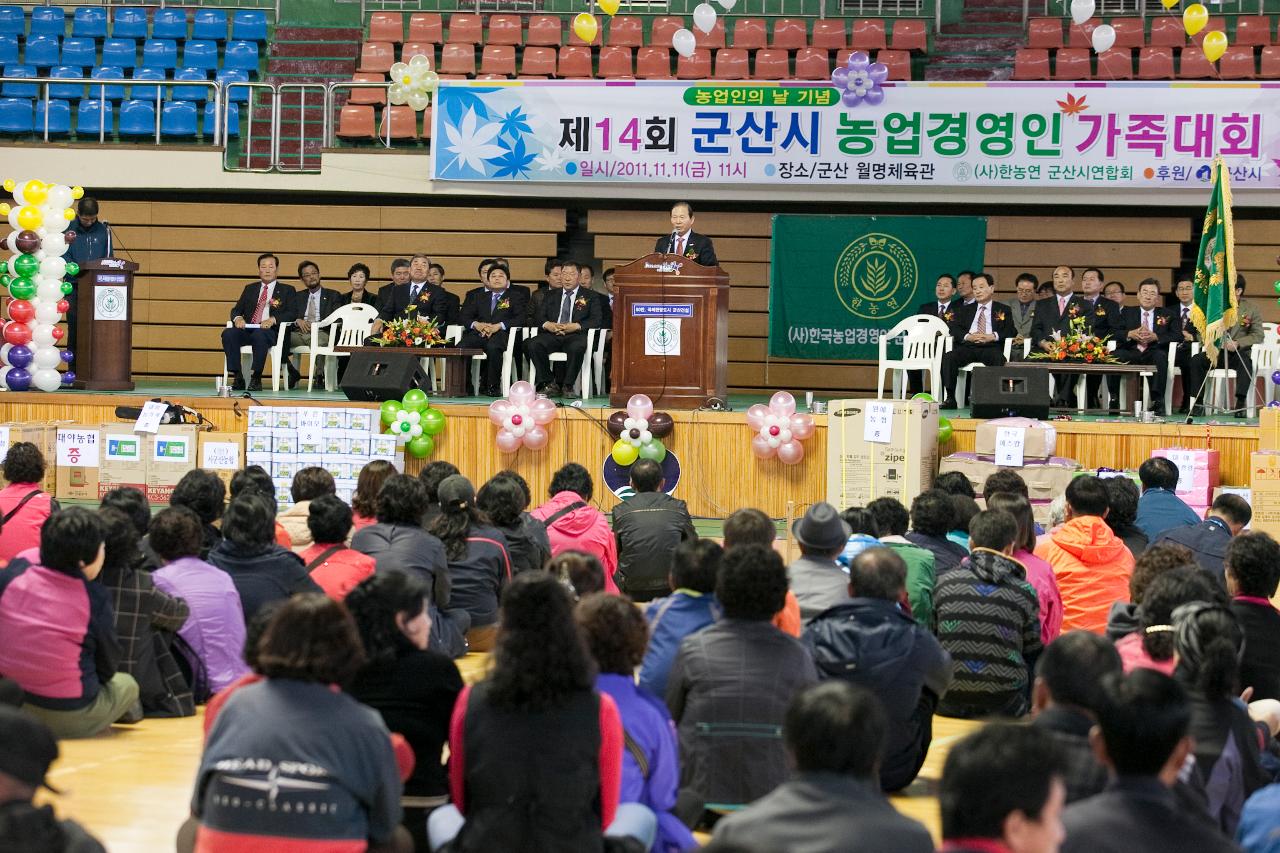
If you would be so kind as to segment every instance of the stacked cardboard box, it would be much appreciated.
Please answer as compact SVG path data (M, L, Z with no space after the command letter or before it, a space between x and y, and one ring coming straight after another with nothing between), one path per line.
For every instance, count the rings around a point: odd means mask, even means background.
M1255 531L1265 532L1280 538L1280 450L1261 450L1251 454L1251 501L1252 513L1251 528Z
M1152 457L1163 457L1173 462L1179 468L1179 478L1175 494L1180 498L1202 517L1212 500L1213 490L1220 485L1220 466L1219 451L1211 449L1195 449L1174 447L1157 449L1152 452Z
M56 425L35 423L0 423L0 460L4 457L11 445L22 442L32 443L39 449L46 462L46 472L40 487L47 493L56 494ZM0 473L0 488L8 484Z
M97 427L59 427L56 431L56 490L56 498L95 501L99 499L99 474L101 455L101 430Z
M878 497L893 497L907 505L921 492L931 486L937 466L938 404L919 400L835 400L828 405L828 443L827 500L839 509L864 505ZM867 441L867 408L874 403L891 404L891 422L884 433L885 441Z

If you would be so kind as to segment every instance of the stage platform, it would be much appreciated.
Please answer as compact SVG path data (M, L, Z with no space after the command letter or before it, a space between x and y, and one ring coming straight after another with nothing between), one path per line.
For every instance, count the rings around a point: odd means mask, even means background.
M718 519L743 506L758 507L778 519L801 514L809 504L824 499L826 460L826 415L815 415L817 429L801 462L791 467L774 460L758 461L752 455L744 413L752 403L767 402L767 396L732 395L729 412L669 410L677 426L665 443L680 461L680 481L676 491L696 517ZM448 423L432 458L448 459L479 483L503 468L516 469L529 481L537 503L546 492L553 471L570 460L585 465L597 480L595 502L606 511L619 501L600 481L613 442L604 425L614 408L602 397L575 406L568 399L550 428L551 440L545 450L501 454L493 443L496 429L487 419L488 398L433 399L431 404L445 413ZM1058 432L1057 455L1077 459L1086 467L1136 468L1155 448L1173 446L1219 449L1223 485L1249 485L1249 454L1258 447L1257 421L1200 419L1189 425L1182 418L1147 424L1124 418L1083 416L1054 422ZM117 421L116 406L140 406L145 400L159 397L198 410L220 431L245 431L249 399L217 397L211 383L147 383L130 392L6 392L0 395L0 421L67 421L89 424ZM339 392L299 391L255 392L257 400L268 406L356 406L376 408L376 403L351 403ZM953 422L954 437L941 448L942 454L973 449L978 422L962 410L944 413ZM423 462L408 459L407 472L415 473ZM792 392L803 401L803 391Z

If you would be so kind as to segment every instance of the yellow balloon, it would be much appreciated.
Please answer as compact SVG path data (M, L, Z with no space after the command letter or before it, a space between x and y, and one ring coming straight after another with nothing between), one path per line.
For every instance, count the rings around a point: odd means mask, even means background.
M589 13L584 12L578 14L573 21L573 29L576 35L586 44L592 44L597 35L599 28L596 19Z
M620 0L599 0L598 4L601 10L606 14L610 16L616 15L620 6Z
M75 219L76 213L73 208L68 207L64 209L63 214L64 219L68 221Z
M623 439L618 439L612 449L611 454L614 461L619 465L625 467L631 465L637 460L639 455L638 448Z
M1228 46L1228 38L1222 31L1210 31L1205 35L1202 45L1202 49L1206 58L1211 62L1216 62L1221 58Z
M10 178L4 180L3 187L6 191L11 192L15 189L16 183L14 179Z
M1206 7L1198 2L1187 7L1183 13L1183 20L1185 29L1188 34L1193 36L1202 30L1208 22L1209 13Z
M84 189L80 186L73 186L72 189L72 195L73 199L78 200L84 196Z
M19 209L17 220L20 227L27 230L34 230L40 227L43 222L43 218L38 208L31 206L24 206Z

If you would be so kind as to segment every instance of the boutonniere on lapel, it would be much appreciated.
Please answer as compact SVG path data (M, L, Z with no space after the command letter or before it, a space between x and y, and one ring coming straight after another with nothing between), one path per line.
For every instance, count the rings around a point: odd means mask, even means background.
M1106 317L1106 311L1104 307L1098 306L1095 310L1095 316L1102 317Z
M428 302L430 295L425 287L419 295L417 301L424 304Z
M1249 330L1253 324L1252 317L1248 315L1244 315L1240 321L1240 325L1243 330Z
M278 298L274 298L269 302L270 306L274 309L280 308L281 304L281 300Z
M947 310L949 311L944 312L943 317L944 321L949 323L953 320L955 315L953 311Z
M1167 326L1168 322L1168 318L1164 316L1158 316L1155 322L1158 327L1162 327Z
M509 299L504 297L498 301L496 306L496 310L505 310L510 308L510 303Z
M1079 305L1071 305L1068 310L1068 316L1075 317L1079 315Z
M588 304L587 297L581 296L576 299L574 303L575 309L581 310L586 308Z
M684 256L689 259L696 259L698 255L697 251L691 248L687 247Z
M997 322L1004 322L1006 318L1005 312L1001 311L997 311L994 315Z

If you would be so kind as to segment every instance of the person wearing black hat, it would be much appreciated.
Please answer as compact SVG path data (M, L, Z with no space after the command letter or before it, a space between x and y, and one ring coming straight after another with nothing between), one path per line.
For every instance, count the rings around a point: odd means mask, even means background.
M451 605L469 612L471 628L467 634L468 647L473 651L488 651L492 649L497 630L498 602L502 588L512 579L512 568L505 537L475 505L476 495L472 483L459 473L443 478L436 491L440 513L427 529L444 544L448 563L448 573L452 584Z
M0 706L0 849L14 853L104 853L104 847L73 820L58 820L51 805L37 806L32 802L36 789L43 786L57 793L45 780L49 766L58 756L58 746L50 729L40 721L12 707Z
M849 575L835 560L842 554L850 535L850 527L841 518L835 507L825 502L818 502L810 507L802 518L797 520L792 527L793 536L800 546L802 556L787 567L791 589L799 600L802 622L806 625L817 615L831 607L848 601Z

